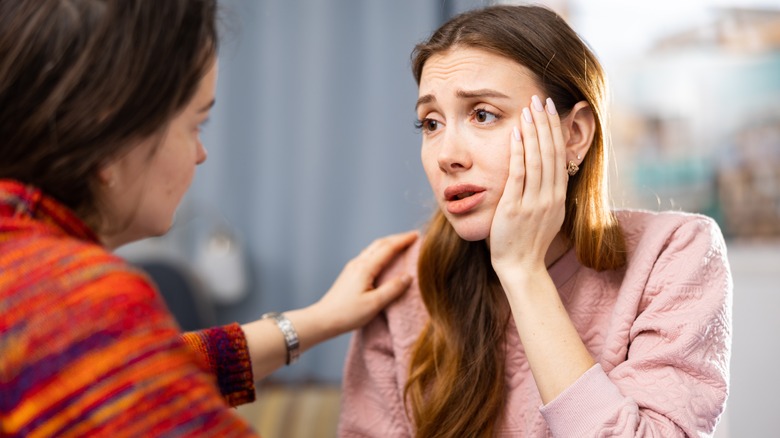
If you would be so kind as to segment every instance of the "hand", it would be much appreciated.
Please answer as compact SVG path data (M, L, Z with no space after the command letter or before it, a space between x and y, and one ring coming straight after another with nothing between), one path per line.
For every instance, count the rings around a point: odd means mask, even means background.
M316 303L307 307L284 312L297 331L301 353L325 341L366 324L382 309L408 289L412 278L394 278L384 283L381 287L375 288L373 283L376 278L393 258L418 238L418 232L408 232L377 239L356 257L348 262L328 292ZM285 364L287 354L284 338L276 325L270 319L262 319L242 325L251 359L254 380L258 381Z
M374 280L395 257L417 239L418 233L414 231L392 235L378 239L368 246L356 257L348 262L328 292L314 306L317 310L318 317L322 319L324 324L337 334L353 330L366 324L381 310L407 290L412 280L409 276L393 278L375 289Z
M549 98L546 111L535 95L530 108L524 108L521 124L521 136L512 135L510 154L509 176L493 220L490 237L490 249L492 263L506 294L523 348L543 403L547 404L569 387L595 363L573 324L561 300L555 285L547 270L545 259L551 244L559 232L565 215L565 200L568 177L565 168L565 143L559 118Z
M493 266L500 278L503 271L514 270L518 268L535 270L546 269L545 258L551 243L561 228L565 213L565 200L568 175L565 169L565 143L559 116L549 98L545 109L537 96L533 96L530 108L524 108L520 129L514 128L511 138L509 175L492 223L490 235L490 252Z

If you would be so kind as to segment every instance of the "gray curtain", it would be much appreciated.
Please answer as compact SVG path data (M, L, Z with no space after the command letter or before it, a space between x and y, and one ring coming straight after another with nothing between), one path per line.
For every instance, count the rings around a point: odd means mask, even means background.
M231 229L245 249L250 292L237 303L217 307L218 322L247 322L258 318L263 312L296 308L312 304L325 293L345 263L378 236L424 226L433 209L432 196L419 159L420 134L414 129L416 88L410 69L410 54L414 46L450 16L486 1L390 0L235 0L223 2L223 38L220 56L217 103L202 135L209 154L207 162L200 167L187 199L177 227L216 217ZM284 380L339 381L349 338L347 334L305 353L299 364L280 371L273 377Z

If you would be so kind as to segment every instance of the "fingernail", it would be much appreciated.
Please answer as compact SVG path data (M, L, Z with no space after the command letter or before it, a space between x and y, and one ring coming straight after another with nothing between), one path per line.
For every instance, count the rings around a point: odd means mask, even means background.
M536 111L540 112L544 110L544 109L540 100L538 96L533 94L532 99L532 105Z
M554 115L557 114L556 108L551 98L547 98L546 100L547 106L547 110L550 115Z
M522 111L524 119L531 124L533 121L530 111L526 106Z
M513 134L514 138L516 141L520 141L520 133L519 129L515 126L514 128L513 126Z

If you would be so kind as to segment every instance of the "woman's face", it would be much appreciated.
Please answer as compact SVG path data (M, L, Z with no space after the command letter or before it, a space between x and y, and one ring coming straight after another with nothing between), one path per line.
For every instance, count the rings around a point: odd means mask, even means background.
M469 241L486 239L489 235L493 218L508 176L510 136L514 126L520 126L522 108L530 104L531 96L535 94L544 99L543 93L532 78L530 71L513 60L478 49L462 47L456 47L448 51L431 56L424 65L420 81L417 115L421 123L422 137L421 160L439 207L460 237Z
M202 79L194 96L181 112L172 119L164 133L143 141L129 152L108 164L101 173L108 186L106 207L107 229L101 237L106 245L114 248L126 243L143 238L161 235L168 231L173 222L175 212L194 176L195 167L206 160L206 151L200 139L200 131L214 103L217 70L216 62Z

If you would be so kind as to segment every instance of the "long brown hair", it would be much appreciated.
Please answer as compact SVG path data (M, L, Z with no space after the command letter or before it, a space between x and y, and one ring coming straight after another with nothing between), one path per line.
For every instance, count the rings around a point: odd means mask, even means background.
M490 255L485 242L468 242L460 239L441 212L437 211L429 225L418 263L419 285L430 319L413 348L409 378L404 392L419 437L491 436L502 414L504 399L505 329L510 316L503 292L490 263ZM595 55L562 18L548 9L536 6L494 6L462 13L443 25L426 41L416 46L412 58L412 69L418 85L425 63L432 55L461 47L477 48L515 61L531 71L538 85L555 103L562 116L566 116L577 102L588 101L596 123L593 142L580 167L580 172L569 180L562 233L572 242L579 260L583 265L596 270L615 269L625 264L624 240L609 205L607 181L608 148L605 75Z
M100 166L142 139L159 132L190 100L214 59L217 51L216 0L14 0L0 2L0 178L11 178L38 187L72 209L94 227L96 219L96 174Z

